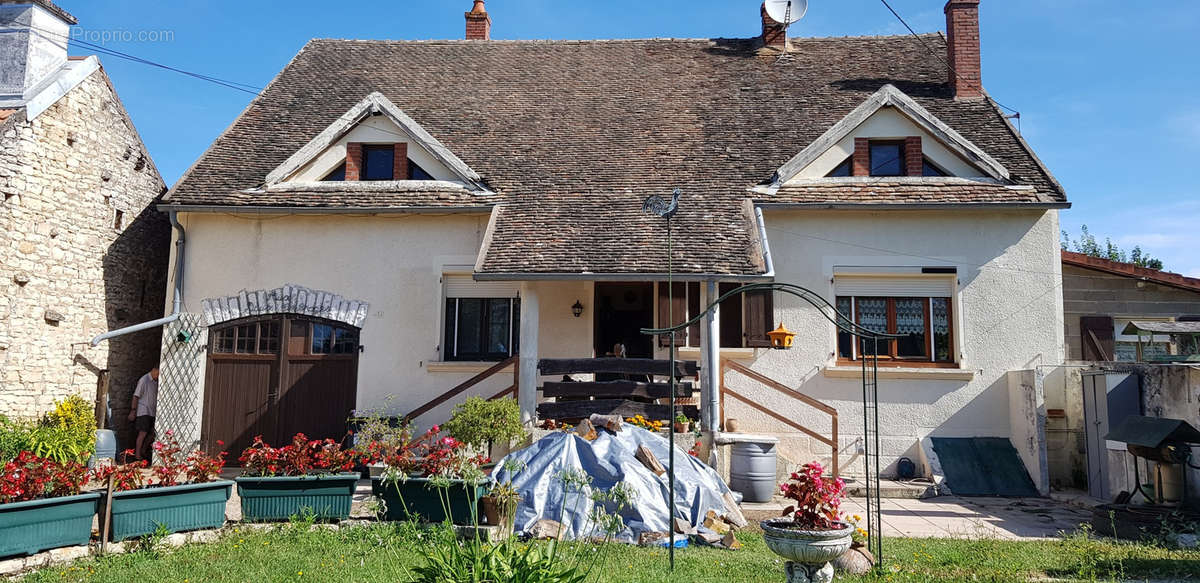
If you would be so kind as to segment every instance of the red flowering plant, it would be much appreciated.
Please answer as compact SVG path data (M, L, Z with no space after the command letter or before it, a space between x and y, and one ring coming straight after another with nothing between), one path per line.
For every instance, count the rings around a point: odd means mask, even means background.
M784 516L792 515L796 528L814 530L840 530L847 527L841 520L840 506L844 493L844 482L839 478L828 478L823 476L823 468L818 462L811 462L802 466L799 472L792 473L789 481L780 485L781 495L796 502L783 511Z
M115 491L124 491L137 489L149 486L173 486L186 483L205 483L215 481L224 465L227 453L223 451L215 455L210 455L198 449L184 457L181 447L173 430L167 430L164 435L163 439L152 444L157 458L152 465L143 460L119 465L98 466L93 472L93 476L96 481L106 483L111 477ZM126 450L126 460L133 455L132 450ZM218 447L223 447L225 443L218 441Z
M399 447L385 447L369 444L368 451L380 451L382 455L372 458L373 462L381 463L386 466L385 477L390 480L403 479L411 476L426 477L467 478L479 472L479 466L488 462L488 458L481 455L471 456L462 442L451 436L439 436L441 429L439 425L434 425L421 436Z
M260 436L256 437L252 445L244 450L239 459L243 466L243 476L295 476L329 474L352 471L363 456L356 451L343 449L341 444L331 439L317 440L310 440L302 433L297 433L289 445L278 448L272 447L264 442Z
M0 503L17 502L79 494L88 477L88 473L85 467L73 461L59 462L39 457L28 451L22 451L13 460L6 463L0 476Z

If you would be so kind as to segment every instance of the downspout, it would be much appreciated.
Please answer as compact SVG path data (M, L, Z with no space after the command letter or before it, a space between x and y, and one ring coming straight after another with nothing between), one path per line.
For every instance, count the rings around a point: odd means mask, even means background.
M705 404L706 415L702 425L715 432L720 432L722 420L720 416L720 394L721 372L720 345L718 318L719 308L709 313L705 320L706 332L708 340L704 355L707 366L703 382L712 389L705 392L707 400ZM763 277L774 277L775 271L768 241L766 235L765 222L761 208L756 206L753 211L765 269ZM705 282L708 302L719 296L717 280L709 280Z
M183 276L185 241L185 232L183 226L179 223L176 211L169 211L168 215L172 226L177 232L173 293L173 308L170 314L164 317L104 333L97 336L90 341L92 346L97 346L102 342L117 337L165 325L178 320L181 314L182 304Z

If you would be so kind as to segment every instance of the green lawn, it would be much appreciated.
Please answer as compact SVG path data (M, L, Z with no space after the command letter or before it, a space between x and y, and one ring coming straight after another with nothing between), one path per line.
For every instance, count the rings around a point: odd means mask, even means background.
M412 580L411 568L423 562L411 530L402 525L375 525L331 531L283 524L271 531L234 530L217 542L155 552L139 552L81 561L66 567L48 569L29 575L24 581L37 582L93 581L126 583L248 581L324 581L387 582ZM989 540L889 539L884 542L888 564L881 572L861 578L839 577L839 581L1020 581L1048 576L1076 580L1115 580L1200 577L1200 552L1167 550L1160 547L1098 541L1078 536L1060 540L1032 542ZM597 556L592 580L608 582L783 582L782 563L767 550L759 534L743 534L744 548L736 552L694 547L678 551L675 576L666 574L666 550L613 545L600 551L587 550Z

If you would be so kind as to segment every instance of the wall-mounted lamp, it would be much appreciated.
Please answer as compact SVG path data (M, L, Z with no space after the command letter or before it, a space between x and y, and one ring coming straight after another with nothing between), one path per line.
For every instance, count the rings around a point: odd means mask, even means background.
M583 306L578 299L571 308L573 315L577 318L581 316L584 310Z

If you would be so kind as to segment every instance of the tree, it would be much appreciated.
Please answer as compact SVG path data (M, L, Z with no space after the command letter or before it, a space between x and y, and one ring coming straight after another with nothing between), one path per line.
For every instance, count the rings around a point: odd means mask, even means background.
M1114 243L1106 236L1103 244L1099 243L1094 235L1090 233L1087 226L1083 225L1081 229L1081 235L1073 241L1068 232L1063 229L1062 233L1061 246L1063 250L1072 251L1093 257L1111 260L1116 262L1131 263L1138 266L1151 269L1162 270L1164 265L1161 260L1152 257L1139 246L1135 246L1127 252Z

